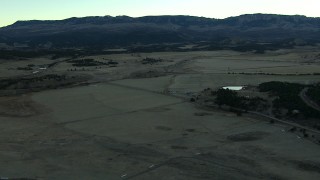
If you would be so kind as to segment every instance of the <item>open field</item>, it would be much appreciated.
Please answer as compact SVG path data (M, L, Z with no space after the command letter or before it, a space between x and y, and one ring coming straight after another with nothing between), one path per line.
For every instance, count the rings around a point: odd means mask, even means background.
M20 75L26 75L32 74L33 71L31 70L25 71L21 70L17 70L18 67L26 67L30 64L32 64L36 66L48 64L54 62L47 57L42 57L44 58L37 58L30 60L25 60L27 59L21 60L0 60L0 78L4 78L9 77ZM36 67L34 71L39 70L39 67Z
M112 60L119 63L114 67L104 66L100 68L90 67L80 68L75 71L70 71L73 65L62 59L55 65L43 71L40 75L65 73L71 76L82 74L89 75L90 79L72 86L51 89L14 96L0 97L0 177L44 179L94 179L137 179L141 180L158 179L168 180L229 179L320 179L320 146L309 138L305 138L298 132L290 132L291 126L276 123L272 124L264 118L251 115L238 116L233 113L211 108L205 108L189 102L191 96L207 88L218 89L224 86L249 85L257 85L263 82L278 81L295 82L305 84L312 84L320 81L320 76L312 74L320 72L319 59L315 59L315 49L302 49L295 50L284 50L267 53L263 55L228 51L198 52L178 52L103 55L86 57L101 61ZM27 71L12 72L7 68L17 66L16 62L7 62L0 64L5 71L1 71L1 77L14 77L31 73ZM153 64L141 64L142 60L147 57L163 60ZM230 72L239 73L273 73L273 75L258 75L230 74ZM30 59L26 65L31 63L41 65L41 61ZM56 61L47 59L43 64ZM320 135L314 134L315 138L320 139Z

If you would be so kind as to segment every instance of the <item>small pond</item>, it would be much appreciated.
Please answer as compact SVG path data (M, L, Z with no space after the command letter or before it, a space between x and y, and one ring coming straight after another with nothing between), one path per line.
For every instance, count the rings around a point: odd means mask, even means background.
M243 86L226 86L221 88L226 89L227 89L235 91L239 91L243 89L245 87Z

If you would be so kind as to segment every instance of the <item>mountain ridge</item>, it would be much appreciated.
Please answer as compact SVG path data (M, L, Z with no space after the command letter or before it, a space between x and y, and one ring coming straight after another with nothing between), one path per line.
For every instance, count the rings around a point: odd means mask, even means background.
M216 18L202 17L197 16L181 15L170 15L152 16L132 17L124 15L120 16L108 16L110 15L102 16L95 16L77 17L73 17L65 19L59 20L20 20L10 25L4 27L0 27L0 28L6 28L14 26L27 25L41 24L64 23L73 23L77 24L82 23L106 23L104 24L113 23L118 23L141 22L149 22L153 19L166 19L171 20L175 18L181 18L178 20L182 20L182 18L185 18L197 20L205 20L214 22L218 22L232 20L237 19L241 20L246 19L257 19L255 20L264 19L268 19L272 18L279 17L296 20L308 19L310 21L314 20L320 22L320 17L309 17L302 15L289 15L271 14L267 14L257 13L255 14L245 14L237 16L233 16L225 18L220 19Z
M269 42L279 41L287 39L301 39L305 41L320 42L320 18L297 15L292 16L288 15L262 14L248 14L221 19L182 15L176 16L167 15L161 16L148 16L140 17L118 16L114 17L110 16L94 16L79 18L74 17L62 20L42 20L20 21L6 27L0 28L0 43L12 45L15 43L26 44L29 48L42 47L46 44L50 43L52 47L60 48L63 47L90 47L94 46L98 47L130 45L135 44L177 43L196 42L205 41L214 42L226 39L242 39L246 41Z

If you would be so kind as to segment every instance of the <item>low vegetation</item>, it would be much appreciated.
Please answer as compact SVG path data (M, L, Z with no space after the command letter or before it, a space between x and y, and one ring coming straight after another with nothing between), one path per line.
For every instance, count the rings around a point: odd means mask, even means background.
M4 96L16 94L23 94L29 92L44 90L49 89L53 89L57 88L74 84L78 82L86 81L87 77L77 76L78 77L72 76L53 74L46 74L48 75L44 75L35 77L13 78L0 80L0 96Z
M64 75L48 74L50 75L46 75L39 77L22 78L12 79L6 79L0 80L0 88L1 90L6 89L26 89L30 86L35 83L38 83L50 80L57 81L61 81L66 80L66 76Z

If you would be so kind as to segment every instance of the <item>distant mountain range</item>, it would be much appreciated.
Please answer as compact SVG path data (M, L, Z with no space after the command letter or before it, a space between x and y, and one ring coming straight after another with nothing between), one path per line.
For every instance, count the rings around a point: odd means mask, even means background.
M33 21L19 21L6 27L0 28L0 47L31 48L90 48L118 47L139 44L183 43L204 42L226 42L230 43L235 41L244 42L251 41L263 43L267 43L281 41L291 39L299 40L300 43L311 42L316 43L320 42L320 18L313 18L302 16L274 15L269 14L251 14L223 19L214 19L201 17L185 16L150 16L135 18L124 16L110 17L112 16L96 17L72 18L63 20L45 21L31 20Z

